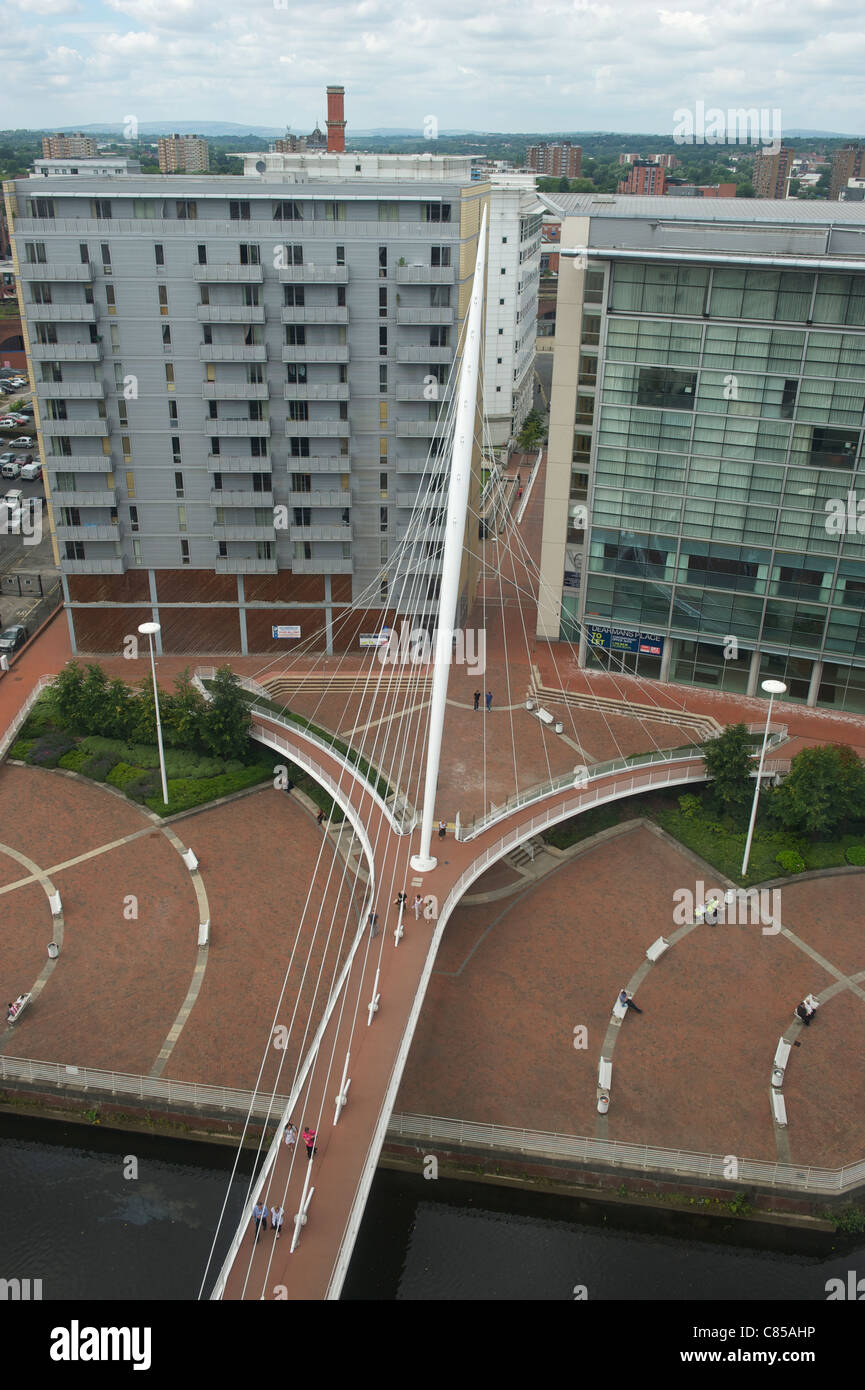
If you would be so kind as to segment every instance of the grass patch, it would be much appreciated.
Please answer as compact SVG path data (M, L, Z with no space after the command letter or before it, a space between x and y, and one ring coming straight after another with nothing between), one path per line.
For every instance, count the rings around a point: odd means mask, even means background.
M25 761L36 740L32 738L18 738L11 746L7 756L11 759L21 761Z
M269 765L259 764L246 767L239 771L223 774L217 777L194 779L167 779L169 801L166 809L162 801L161 787L157 794L145 797L145 804L158 815L169 816L202 805L208 802L272 779L272 769Z
M61 758L58 765L63 769L77 772L81 772L83 766L89 759L89 754L80 746L72 749Z

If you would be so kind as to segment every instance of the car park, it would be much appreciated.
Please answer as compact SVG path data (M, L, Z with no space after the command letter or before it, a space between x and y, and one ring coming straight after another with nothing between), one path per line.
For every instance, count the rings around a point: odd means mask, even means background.
M23 625L18 624L11 626L0 633L0 653L11 654L18 650L28 639L28 629Z
M30 436L19 436L11 441L13 447L22 448L29 448L33 446L35 442L34 438Z

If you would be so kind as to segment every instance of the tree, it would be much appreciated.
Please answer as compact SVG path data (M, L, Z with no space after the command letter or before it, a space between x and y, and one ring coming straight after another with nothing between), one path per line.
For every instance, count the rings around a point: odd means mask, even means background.
M811 835L833 833L844 820L861 818L865 813L865 768L853 750L845 746L822 745L803 749L793 759L790 773L768 802L771 817L788 829Z
M227 759L243 757L247 753L251 719L249 707L243 695L239 679L227 664L217 669L210 686L210 699L207 703L201 726L201 737L207 749L215 756Z
M175 680L174 693L165 700L163 715L166 742L169 746L193 749L200 746L202 724L207 712L207 702L192 681L188 667Z
M703 746L703 755L713 797L728 812L735 815L743 812L750 803L753 795L753 786L750 774L753 769L753 749L745 723L728 726L718 738L706 742Z
M559 180L558 185L558 191L566 193L570 191L570 181L566 176L562 176Z
M82 694L84 682L84 674L77 662L69 662L59 673L50 687L50 700L60 725L74 732L81 733L85 731L83 722L83 701Z

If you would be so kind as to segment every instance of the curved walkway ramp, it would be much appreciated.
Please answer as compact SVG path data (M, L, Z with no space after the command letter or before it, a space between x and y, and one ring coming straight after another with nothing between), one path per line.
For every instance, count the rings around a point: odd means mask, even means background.
M303 765L328 787L355 823L362 823L372 881L433 899L434 918L417 920L408 912L403 939L395 943L396 909L382 910L383 953L372 953L365 908L340 985L342 997L333 996L241 1222L212 1296L233 1299L336 1299L342 1287L432 969L447 921L470 884L512 849L545 828L604 802L655 788L705 780L705 768L699 754L599 772L577 787L558 788L515 808L504 808L487 827L476 827L470 841L439 840L437 868L421 877L408 868L409 856L418 850L420 832L395 833L392 811L339 755L313 749L303 732L256 714L253 736ZM254 1244L250 1206L261 1197L285 1208L285 1228L277 1241L270 1230ZM290 1118L300 1131L322 1113L315 1156L309 1163L300 1138L294 1151L282 1144L284 1124ZM345 1059L350 1051L348 1102L338 1109ZM296 1250L291 1250L296 1215L304 1210Z

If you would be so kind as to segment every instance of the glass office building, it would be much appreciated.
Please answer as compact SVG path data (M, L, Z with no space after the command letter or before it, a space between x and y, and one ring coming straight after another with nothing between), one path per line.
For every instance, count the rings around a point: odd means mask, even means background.
M544 532L544 576L561 601L541 603L539 630L579 642L581 665L752 694L769 675L785 680L792 700L865 712L865 482L862 453L865 394L865 214L833 205L714 201L710 210L675 212L664 199L611 199L599 208L586 196L558 201L580 204L563 227L562 246L588 248L582 260L561 263L550 441L550 485ZM557 580L552 561L554 540L563 554Z

